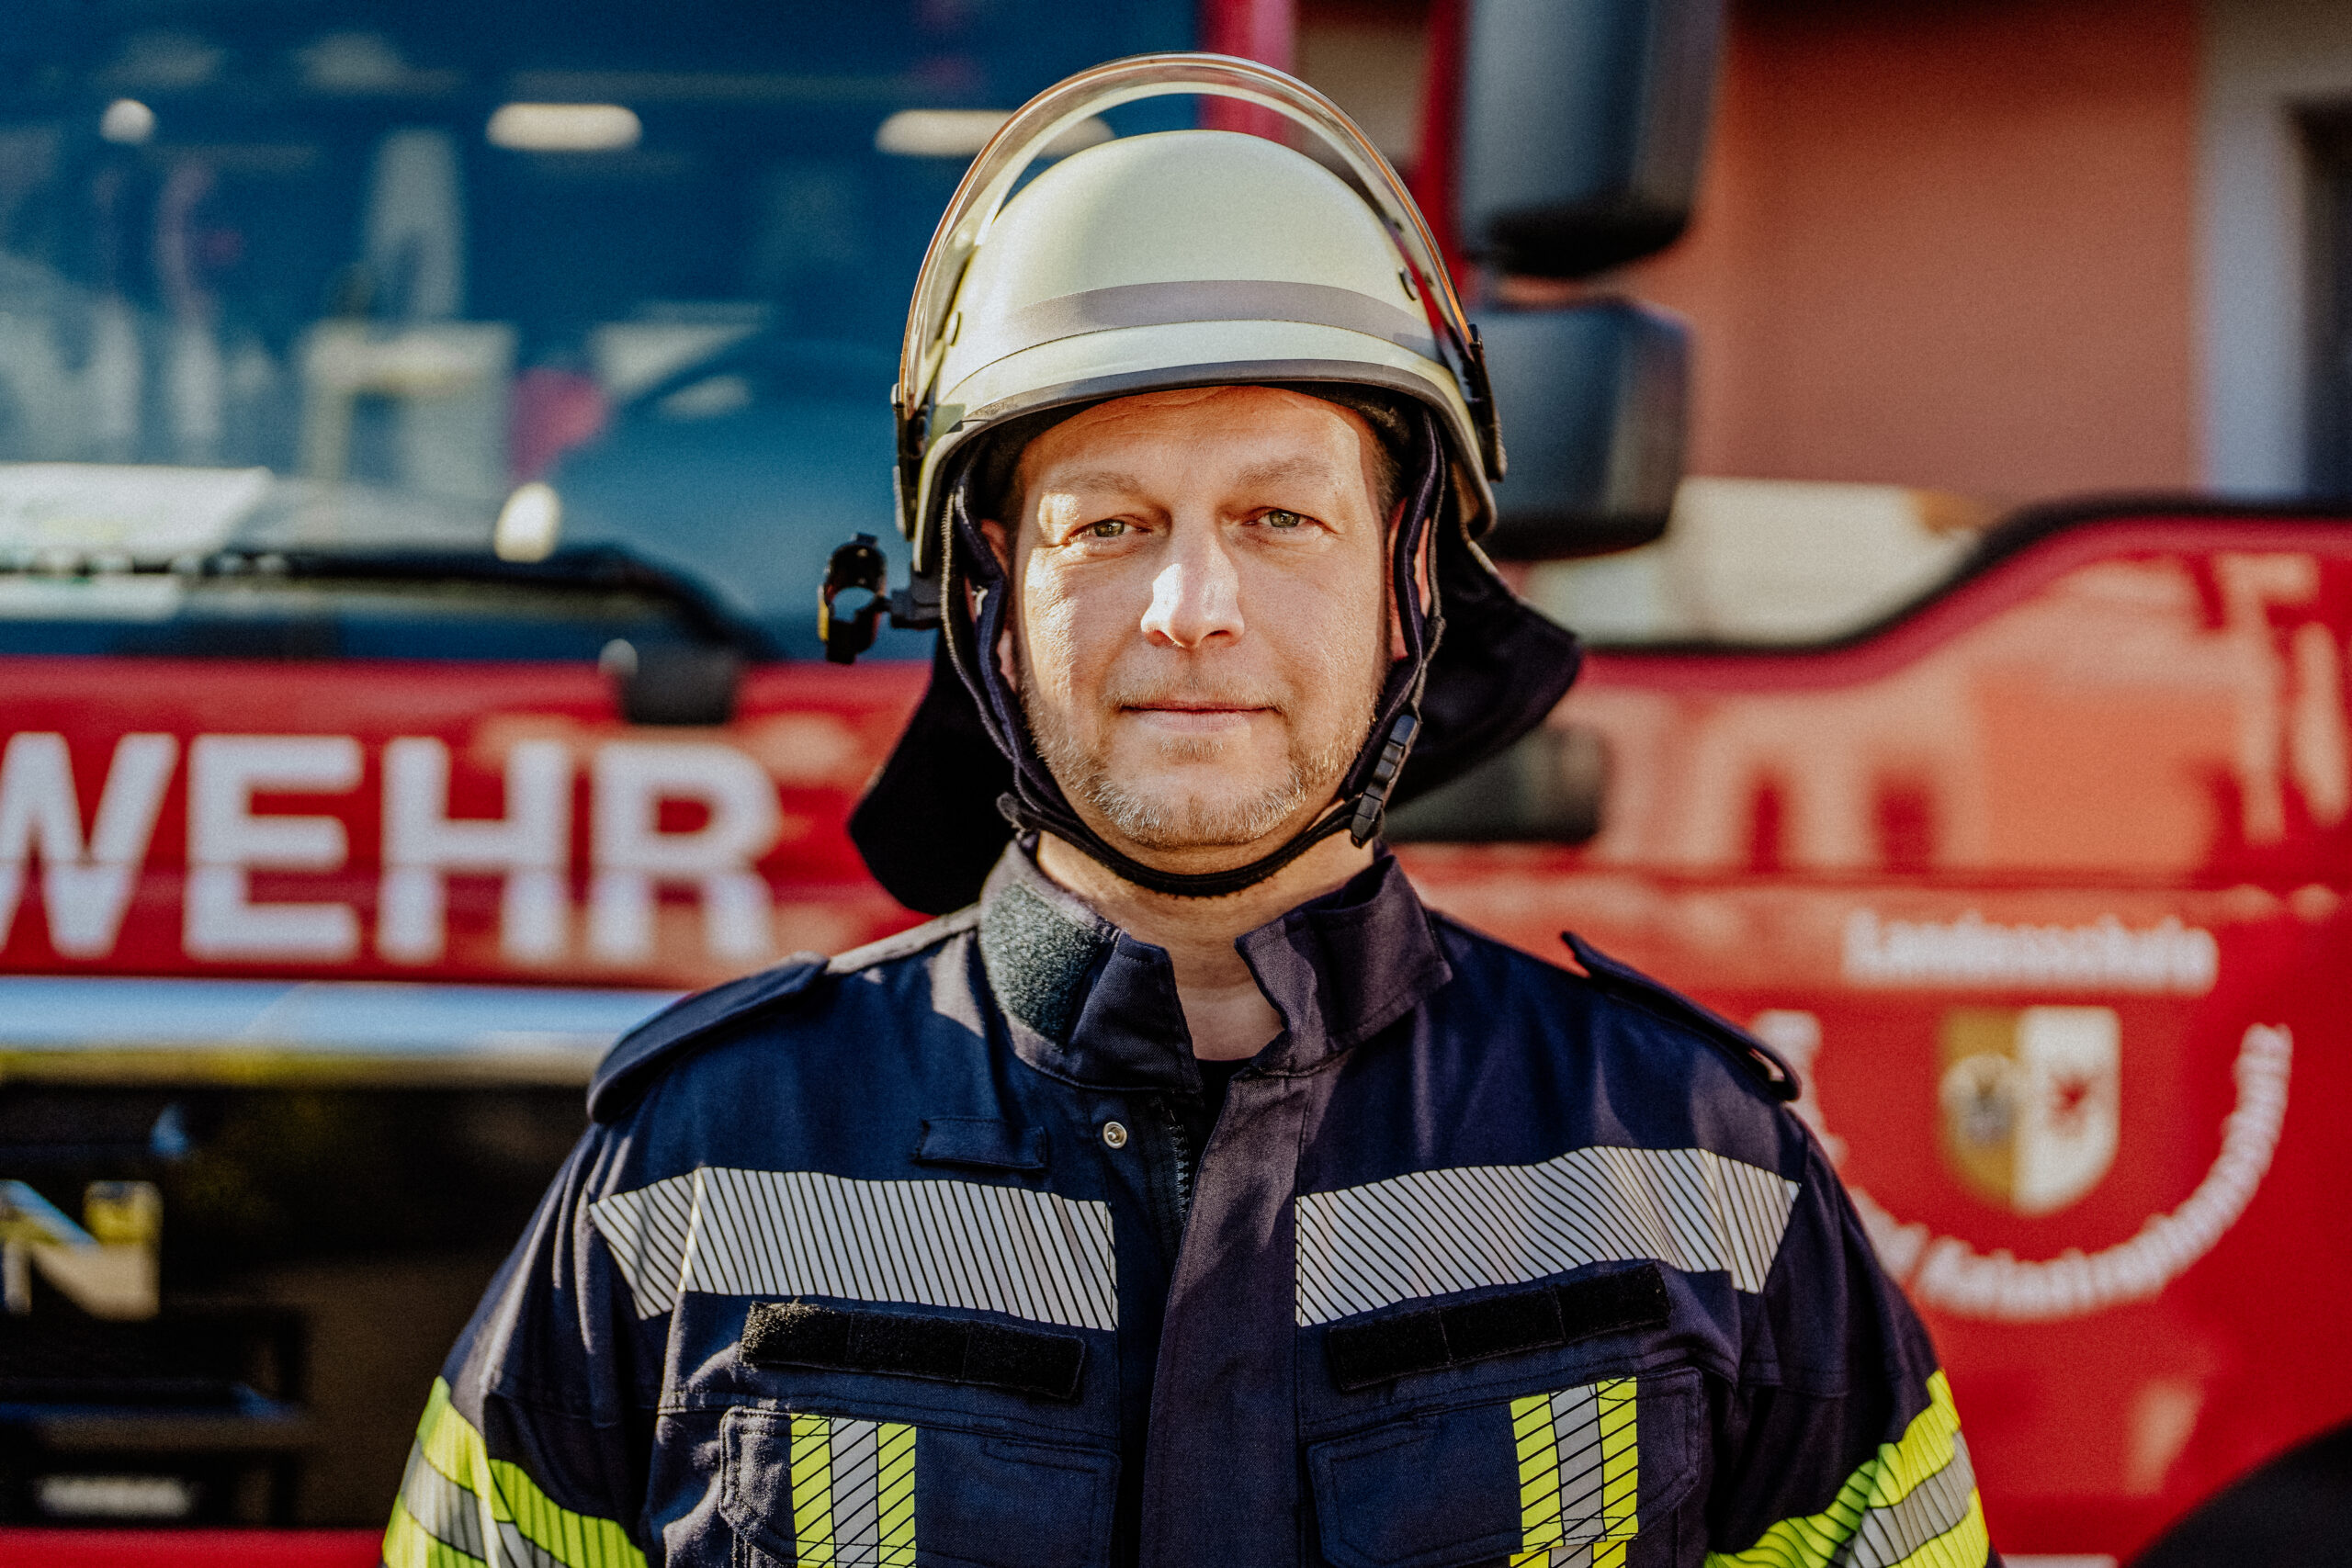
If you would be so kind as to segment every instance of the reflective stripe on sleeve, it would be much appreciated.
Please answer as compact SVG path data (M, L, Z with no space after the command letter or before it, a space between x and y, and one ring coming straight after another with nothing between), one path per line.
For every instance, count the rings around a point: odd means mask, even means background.
M1824 1513L1778 1521L1745 1551L1709 1553L1708 1568L1826 1568L1832 1563L1853 1568L1982 1568L1989 1553L1989 1540L1968 1453L1944 1374L1939 1370L1928 1379L1929 1407L1914 1419L1899 1442L1883 1444L1877 1455L1856 1470Z
M482 1568L483 1560L435 1538L407 1511L404 1499L396 1499L381 1551L382 1568Z
M435 1380L385 1539L382 1560L388 1568L642 1568L645 1557L615 1521L567 1510L551 1501L518 1465L490 1458L480 1432L453 1407L447 1381Z
M485 1561L479 1500L471 1491L435 1469L424 1458L420 1445L413 1447L397 1501L411 1523L436 1544L460 1554L467 1561Z

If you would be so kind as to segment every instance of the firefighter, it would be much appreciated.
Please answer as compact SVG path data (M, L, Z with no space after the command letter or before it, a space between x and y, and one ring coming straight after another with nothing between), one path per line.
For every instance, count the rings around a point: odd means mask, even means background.
M1179 55L1099 67L1016 115L967 175L919 283L900 398L905 517L947 624L932 692L861 814L884 880L918 904L949 893L1003 777L1007 843L971 906L861 951L793 962L684 1001L616 1045L594 1079L586 1134L434 1386L383 1551L389 1564L1210 1565L1729 1564L1971 1568L1994 1560L1951 1396L1923 1328L1879 1268L1837 1177L1792 1112L1790 1070L1738 1029L1582 944L1546 964L1428 910L1377 836L1399 778L1454 773L1541 722L1575 673L1575 643L1512 597L1476 548L1500 455L1475 344L1409 200L1336 110L1286 77L1239 62ZM1112 141L1054 162L1007 200L1040 146L1102 106L1169 89L1230 93L1291 116L1325 156L1232 131L1173 131Z

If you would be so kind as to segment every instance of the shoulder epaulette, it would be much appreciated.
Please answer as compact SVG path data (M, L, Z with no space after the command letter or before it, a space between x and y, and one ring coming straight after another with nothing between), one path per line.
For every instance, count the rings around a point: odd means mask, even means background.
M852 974L919 953L978 923L979 908L976 904L834 955L828 964L829 973L837 976Z
M591 1120L608 1124L628 1111L653 1079L677 1063L685 1052L707 1041L718 1029L775 1008L808 990L826 972L828 961L822 954L796 953L780 965L718 986L681 999L618 1040L600 1062L588 1089L587 1107Z
M1595 986L1606 993L1694 1031L1708 1040L1781 1102L1795 1101L1803 1091L1796 1073L1775 1051L1728 1020L1636 970L1600 952L1575 933L1563 931L1563 939Z

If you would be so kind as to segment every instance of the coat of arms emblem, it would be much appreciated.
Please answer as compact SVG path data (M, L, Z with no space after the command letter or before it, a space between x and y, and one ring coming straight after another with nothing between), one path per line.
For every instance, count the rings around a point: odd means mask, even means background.
M2110 1168L2118 1150L2120 1033L2116 1011L2099 1007L2034 1007L2023 1009L1961 1009L1947 1014L1942 1024L1939 1080L1940 1141L1948 1167L1970 1190L2023 1215L2055 1213L2089 1192Z

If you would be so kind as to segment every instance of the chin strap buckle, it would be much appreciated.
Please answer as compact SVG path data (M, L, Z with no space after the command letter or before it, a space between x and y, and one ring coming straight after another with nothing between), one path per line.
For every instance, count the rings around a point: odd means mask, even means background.
M1359 794L1349 829L1351 843L1361 848L1379 832L1390 794L1405 762L1420 724L1416 715L1409 710L1397 714L1364 787Z

